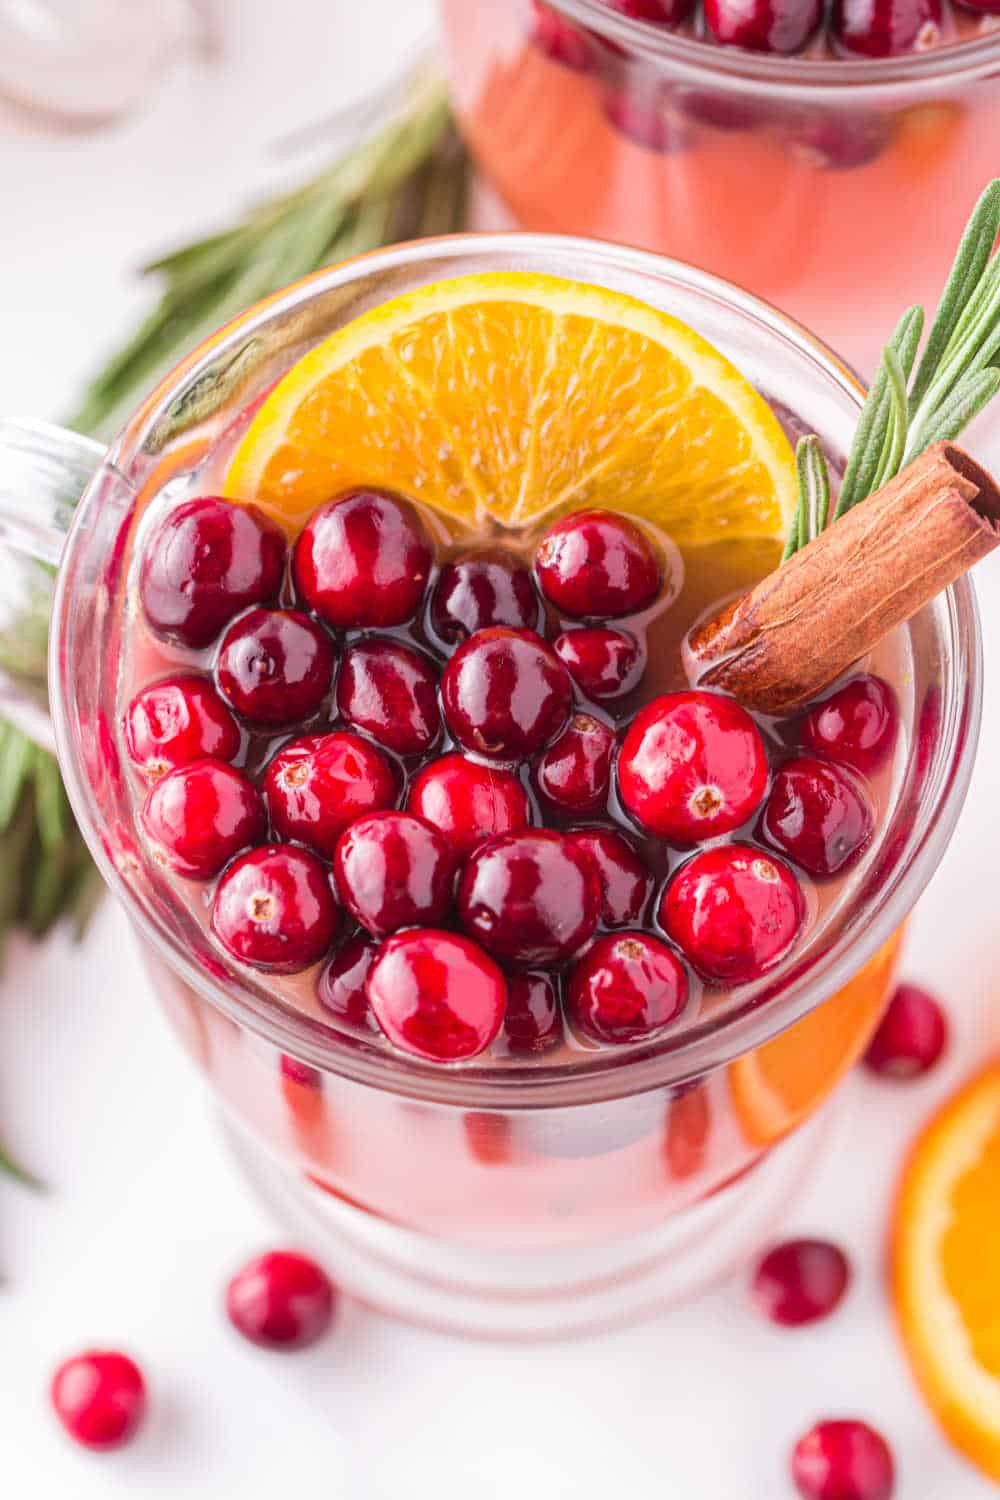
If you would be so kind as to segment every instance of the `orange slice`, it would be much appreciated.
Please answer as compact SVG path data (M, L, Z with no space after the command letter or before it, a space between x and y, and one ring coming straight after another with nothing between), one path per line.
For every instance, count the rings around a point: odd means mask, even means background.
M987 1474L1000 1482L1000 1143L1000 1063L996 1063L966 1085L938 1114L917 1141L904 1172L894 1216L892 1254L894 1296L900 1330L915 1376L938 1420L953 1442Z

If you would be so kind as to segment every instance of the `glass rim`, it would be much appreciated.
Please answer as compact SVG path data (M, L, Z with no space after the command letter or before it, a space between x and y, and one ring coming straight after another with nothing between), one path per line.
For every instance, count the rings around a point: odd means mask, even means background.
M479 256L512 251L590 255L713 298L772 337L795 345L860 407L865 389L849 368L827 345L768 303L718 277L657 254L584 237L528 233L465 233L391 246L324 269L259 302L200 344L159 383L116 439L75 512L57 578L49 652L51 703L59 760L74 813L100 873L140 933L180 978L229 1018L298 1059L363 1084L430 1102L502 1108L541 1108L592 1103L678 1085L723 1066L775 1037L847 984L900 926L937 867L961 811L974 762L982 705L982 646L974 589L966 575L941 596L947 620L947 661L963 661L963 671L951 671L951 694L943 705L941 763L946 766L944 793L933 807L922 812L923 824L890 893L860 934L839 933L822 953L794 973L762 1004L749 999L739 1010L708 1019L675 1043L664 1037L643 1047L587 1053L586 1066L514 1068L480 1061L447 1066L364 1044L309 1016L257 998L247 986L218 980L195 960L176 934L140 906L101 838L99 809L87 773L82 740L70 716L74 675L64 639L72 614L69 557L87 535L90 506L98 501L104 476L125 471L128 453L140 451L144 437L212 361L273 319L359 278L462 253Z

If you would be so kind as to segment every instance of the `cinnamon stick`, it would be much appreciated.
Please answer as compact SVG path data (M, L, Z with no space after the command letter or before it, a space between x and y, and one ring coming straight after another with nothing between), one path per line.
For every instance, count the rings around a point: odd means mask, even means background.
M728 691L749 709L782 716L817 696L896 626L902 624L1000 543L1000 490L991 476L961 449L944 442L932 446L885 486L854 507L739 600L693 631L688 642L690 671L699 686Z

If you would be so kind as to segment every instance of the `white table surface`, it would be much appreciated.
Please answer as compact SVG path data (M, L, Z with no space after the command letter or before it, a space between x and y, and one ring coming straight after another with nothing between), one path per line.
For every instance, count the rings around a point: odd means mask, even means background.
M53 1188L43 1199L0 1185L0 1413L1 1493L23 1500L109 1500L113 1497L265 1500L302 1493L346 1500L607 1500L780 1500L790 1495L785 1454L796 1435L820 1415L867 1415L891 1437L900 1463L900 1500L983 1500L995 1490L948 1450L914 1393L893 1334L881 1269L888 1198L901 1153L922 1118L989 1047L1000 1045L1000 998L996 984L995 852L1000 845L1000 695L990 690L976 781L959 833L912 926L906 968L948 998L958 1040L945 1067L920 1086L894 1090L860 1079L809 1192L794 1207L786 1228L830 1235L850 1247L858 1278L844 1310L826 1326L792 1335L771 1329L752 1314L739 1281L639 1329L560 1347L494 1348L424 1334L349 1308L336 1335L303 1356L276 1358L243 1345L219 1316L220 1291L230 1270L282 1236L247 1193L215 1132L201 1087L150 998L125 921L107 902L82 949L60 937L41 949L15 943L0 986L0 1134ZM131 269L148 253L219 221L289 169L268 156L268 143L362 94L432 25L432 0L291 0L228 0L234 24L226 67L180 66L128 123L92 136L46 135L0 115L0 412L57 417L106 349L145 304ZM109 1459L83 1454L60 1436L45 1402L47 1375L60 1356L93 1342L131 1348L152 1384L151 1418L139 1442ZM979 578L993 675L1000 659L1000 562Z

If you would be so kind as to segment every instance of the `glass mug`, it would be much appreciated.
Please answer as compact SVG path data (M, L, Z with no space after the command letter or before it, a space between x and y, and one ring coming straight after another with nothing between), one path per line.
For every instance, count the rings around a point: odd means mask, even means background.
M962 228L982 188L996 173L996 120L1000 114L1000 30L970 32L979 22L965 16L971 39L895 58L842 60L772 56L704 43L621 16L603 0L546 0L546 9L581 30L582 55L559 61L536 43L537 0L440 0L446 57L458 119L479 165L518 225L526 229L592 235L662 252L705 268L776 303L828 340L861 370L871 374L898 314L902 280L910 300L934 306Z
M776 311L713 277L647 253L562 236L460 236L395 247L319 273L251 310L187 357L146 401L108 451L54 428L0 425L0 535L14 549L59 565L48 661L53 738L74 810L96 862L131 919L157 993L183 1043L210 1083L238 1156L252 1181L302 1243L315 1247L349 1293L390 1313L452 1331L505 1338L534 1337L602 1328L655 1310L730 1269L772 1228L808 1167L824 1124L821 1106L864 1049L892 981L900 926L938 863L953 830L970 777L980 711L980 641L973 591L965 578L925 609L904 632L911 729L883 839L813 946L779 972L740 990L679 1032L644 1047L577 1053L572 1065L502 1066L488 1059L444 1068L338 1032L269 992L266 976L247 974L215 948L144 849L123 764L116 692L136 536L149 498L182 499L192 472L233 421L313 342L375 304L425 283L468 273L511 269L559 274L624 290L686 320L730 356L794 430L816 429L835 461L847 451L863 392L830 351ZM36 734L46 730L37 704L16 702L10 682L2 703Z

